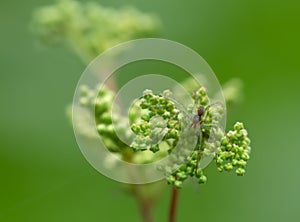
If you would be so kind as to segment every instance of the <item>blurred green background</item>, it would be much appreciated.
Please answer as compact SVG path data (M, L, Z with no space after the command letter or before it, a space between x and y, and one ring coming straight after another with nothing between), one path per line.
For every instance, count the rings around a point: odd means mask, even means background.
M174 1L102 0L101 4L118 8L129 5L134 6L142 11L154 13L160 17L163 25L163 32L161 37L180 42L197 51L211 66L222 83L234 77L240 77L245 83L245 102L228 117L228 126L239 120L244 121L252 139L253 151L245 177L237 177L233 174L218 173L213 165L207 169L208 183L200 187L200 191L196 194L193 186L188 185L180 192L177 221L298 221L300 217L300 193L299 160L300 152L298 141L300 70L299 66L300 36L300 2L292 0L245 1L229 0ZM64 47L42 47L30 31L29 24L33 10L40 6L54 2L49 0L45 1L31 0L24 1L2 0L0 9L1 39L0 44L1 54L0 97L1 101L0 154L0 221L140 221L134 200L121 190L118 183L106 178L93 169L84 158L76 144L71 125L65 114L66 105L70 103L77 82L85 66L74 54ZM156 221L166 221L169 197L169 190L165 190L155 210Z

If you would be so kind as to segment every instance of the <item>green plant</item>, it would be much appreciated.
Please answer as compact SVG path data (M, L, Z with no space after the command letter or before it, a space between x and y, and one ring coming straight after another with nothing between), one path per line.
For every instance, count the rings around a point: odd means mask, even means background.
M111 114L111 105L116 94L108 88L92 89L85 86L81 88L81 106L89 110L95 110L95 118L98 132L108 150L116 155L124 161L135 163L151 163L170 155L175 157L174 165L159 167L166 174L166 183L170 184L172 188L169 217L169 221L175 221L175 212L178 189L182 188L185 180L193 178L200 184L206 183L207 179L201 166L200 159L206 157L213 159L219 172L234 170L238 176L244 175L246 166L250 153L250 140L242 122L237 122L231 131L224 132L218 123L225 112L225 104L211 104L207 94L207 87L196 85L193 79L187 79L183 84L189 89L193 102L188 109L183 109L178 101L170 95L176 93L176 89L171 89L160 94L154 94L150 89L146 89L136 101L129 111L129 120L131 124L131 129L124 128L122 123L127 120L122 117L118 118L117 128L124 132L131 131L135 133L135 139L129 147L118 138L114 129ZM103 7L95 3L89 3L85 4L70 0L63 0L54 5L41 8L34 13L33 28L43 42L49 43L58 42L65 42L84 62L88 63L100 53L118 43L140 37L152 37L156 35L160 27L159 19L152 15L147 15L131 8L117 10ZM143 221L152 221L152 207L159 195L161 182L151 184L141 185L128 185L128 190L136 199L139 206ZM233 80L223 85L223 92L225 96L227 107L232 107L240 101L241 85L240 80ZM187 144L182 143L180 153L174 151L182 136L196 140L195 146L191 147ZM193 122L192 116L196 114L194 109L201 106L205 109L198 122ZM186 136L183 130L187 125L190 130ZM82 132L89 136L89 130L82 128ZM92 99L94 95L98 95L96 102ZM160 121L153 121L153 117L157 117ZM215 137L214 141L210 141L211 136Z
M156 35L159 31L160 24L158 19L153 15L144 14L133 8L115 9L104 7L94 2L81 3L73 0L59 0L56 4L47 6L40 8L34 12L32 24L32 28L42 42L47 44L60 43L64 43L70 48L87 64L102 52L111 47L117 44L131 39Z
M172 155L172 151L176 146L182 133L181 128L183 124L188 124L192 123L192 118L187 118L186 113L182 113L177 107L175 102L167 97L172 92L166 91L161 95L156 95L150 90L145 90L143 94L135 103L129 113L130 122L132 123L131 130L137 135L130 147L120 141L113 128L111 116L111 107L114 97L114 93L108 90L102 90L98 92L98 97L95 108L95 115L98 131L107 148L124 160L135 163L151 163L163 158L168 155ZM204 156L213 158L217 168L221 172L234 170L239 177L245 175L245 169L250 156L250 140L242 122L238 122L234 125L233 130L224 133L217 124L225 109L221 105L216 108L209 107L209 101L204 86L193 93L194 103L198 106L202 105L208 107L203 115L200 129L197 133L197 137L192 138L200 138L196 146L189 152L190 147L184 147L182 143L181 152L185 152L184 148L189 148L185 151L189 154L180 166L167 167L158 169L165 171L167 183L173 186L171 202L170 218L174 217L174 210L178 189L182 188L184 181L190 178L195 178L199 184L206 184L207 178L198 160ZM85 86L82 90L82 105L89 109L93 109L94 104L89 95L97 93L97 89L87 89ZM116 127L122 127L122 122L127 120L118 117L120 125ZM215 138L213 142L209 140L213 130ZM150 121L154 117L162 117L157 121ZM185 158L175 153L176 158ZM134 185L135 189L140 186ZM124 131L131 129L122 129ZM192 107L196 106L191 104Z

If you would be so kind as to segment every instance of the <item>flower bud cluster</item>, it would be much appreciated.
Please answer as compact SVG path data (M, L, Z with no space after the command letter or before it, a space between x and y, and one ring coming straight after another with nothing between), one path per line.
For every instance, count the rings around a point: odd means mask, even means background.
M142 97L140 99L140 108L145 111L140 120L136 123L132 124L131 129L136 135L135 139L131 145L134 151L139 151L150 150L154 153L159 151L159 143L163 141L163 140L167 140L169 144L171 149L176 146L179 139L180 131L180 111L176 108L174 103L169 99L165 97L170 91L166 91L161 95L154 95L151 90L145 90Z
M192 177L196 178L197 182L201 184L205 183L207 179L200 167L199 160L202 155L209 155L214 157L216 149L216 143L208 140L212 130L212 123L214 123L214 115L221 113L221 109L206 109L200 127L200 122L196 124L195 131L189 131L193 134L195 133L198 135L185 135L184 132L180 131L182 126L187 126L191 128L192 119L195 114L195 110L190 107L186 110L180 110L176 108L177 102L174 102L174 99L170 99L170 92L166 91L161 95L156 95L150 90L145 90L143 95L140 99L140 105L141 109L147 112L141 116L141 120L131 125L132 131L137 135L131 146L135 151L151 150L152 152L156 152L160 150L159 143L165 141L169 146L169 154L173 161L174 165L163 168L167 176L167 182L175 186L176 188L180 188L185 180ZM194 104L190 104L194 109L199 106L207 107L209 103L206 87L202 87L193 93ZM196 146L191 148L193 153L189 152L190 148L188 146L195 143L188 142L189 139L199 140ZM214 131L218 136L219 140L224 135L218 127L214 127ZM179 137L183 138L180 142L180 151L172 151L179 141ZM152 121L155 117L159 117L158 122ZM181 158L186 158L183 160L179 159ZM186 156L187 152L190 155ZM154 144L156 146L150 146ZM179 165L176 163L182 163Z
M184 181L193 176L200 185L206 183L207 179L200 167L199 160L204 156L208 156L216 160L219 171L228 170L235 168L237 175L243 175L245 172L245 167L250 154L250 141L244 128L243 124L238 122L234 126L234 131L229 131L225 136L223 130L219 125L224 115L225 109L224 105L220 104L210 104L205 86L201 88L193 93L194 104L193 107L203 106L205 111L199 124L199 133L197 145L193 149L192 153L183 160L185 161L180 160L180 154L172 152L174 147L174 140L176 145L182 132L180 130L183 125L182 123L188 118L188 125L191 126L192 118L195 114L195 110L190 107L186 110L178 110L175 105L174 99L170 100L166 94L170 94L170 92L164 92L163 95L156 95L150 90L144 91L144 95L140 98L140 105L141 109L147 112L142 115L139 121L132 124L132 131L136 134L136 138L131 147L136 151L150 150L155 153L160 150L160 142L166 142L169 146L169 155L173 158L181 161L180 165L175 164L176 168L168 166L159 169L165 171L168 184L172 184L177 188L181 188ZM182 153L187 152L187 146L192 143L181 142ZM156 122L152 119L156 117L160 117ZM184 136L185 140L189 137Z
M199 105L206 106L209 104L209 98L207 94L207 89L205 87L201 86L198 90L193 92L192 97L193 98L196 105L199 106Z
M207 180L206 176L204 174L202 169L197 166L197 159L199 158L198 154L199 155L198 151L193 151L192 155L187 158L186 162L179 167L176 171L170 174L166 177L167 183L173 185L178 189L182 188L183 182L189 178L194 177L198 183L199 184L205 184Z
M95 119L97 127L98 132L103 142L108 149L112 152L121 152L126 146L117 136L112 123L111 108L114 98L114 94L112 91L102 88L98 91L91 89L86 86L82 86L80 90L81 90L81 94L80 101L81 106L88 108L92 111L94 108ZM120 119L118 123L119 123L117 127L122 128L122 119ZM128 129L126 129L120 129L124 131Z
M159 168L165 172L167 182L180 189L186 179L193 178L200 184L206 183L207 179L199 162L202 156L209 156L215 159L219 171L229 171L235 168L236 175L243 175L250 153L250 140L242 123L236 123L233 130L224 135L223 131L217 124L222 117L224 110L223 106L210 106L205 87L201 87L198 91L194 92L194 102L197 106L201 105L205 107L205 111L201 123L195 128L191 127L192 118L195 114L195 110L180 110L177 105L171 97L171 91L165 91L160 95L156 95L150 90L145 90L142 97L134 104L129 112L129 118L131 123L131 130L136 134L130 148L121 141L116 134L112 124L111 109L111 105L114 99L114 93L104 88L97 92L86 87L82 87L80 101L81 105L95 111L95 117L98 131L106 147L112 152L116 152L123 156L128 152L132 152L130 155L141 163L145 162L150 163L160 158L170 155L173 165ZM191 139L198 140L195 147L189 147ZM187 125L194 133L198 131L198 136L193 134L189 137L191 131L185 130ZM156 155L152 157L146 152L137 152L149 150ZM122 124L114 127L125 131L130 129L122 129ZM123 122L122 116L118 122ZM178 145L179 149L173 149ZM213 135L213 139L209 138ZM144 153L148 155L140 155Z
M43 42L48 43L57 42L61 41L67 43L80 57L86 61L92 60L102 52L111 47L122 42L141 37L149 37L157 33L160 26L158 19L152 15L142 13L133 8L118 9L108 8L94 2L87 2L85 3L73 0L63 0L51 5L42 7L34 13L33 24L33 28Z
M229 131L226 135L222 138L220 147L218 149L216 156L216 163L219 171L230 171L234 169L237 175L241 176L245 174L245 169L250 156L251 149L250 144L250 139L248 138L248 134L242 122L237 122L234 126L234 130Z

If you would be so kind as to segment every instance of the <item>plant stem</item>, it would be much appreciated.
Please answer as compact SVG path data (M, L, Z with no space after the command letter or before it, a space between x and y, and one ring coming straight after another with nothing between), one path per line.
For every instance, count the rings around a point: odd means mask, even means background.
M142 221L143 222L153 222L153 216L152 211L153 205L153 201L151 198L147 198L144 194L143 196L143 185L131 185L132 193L135 198L138 205L139 210Z
M144 200L139 203L140 211L140 212L142 219L143 222L151 222L153 221L152 214L152 205L146 201Z
M178 196L178 192L180 192L173 186L172 185L171 197L170 204L169 213L169 217L168 221L171 222L175 222L176 212L176 208Z

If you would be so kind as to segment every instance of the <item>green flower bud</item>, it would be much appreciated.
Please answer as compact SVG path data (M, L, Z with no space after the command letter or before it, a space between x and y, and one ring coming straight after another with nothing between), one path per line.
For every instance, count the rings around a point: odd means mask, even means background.
M102 113L104 114L100 115L99 120L101 123L111 124L112 123L112 119L110 113L106 112L107 113Z
M225 137L223 137L221 141L221 145L223 146L227 146L228 144L229 143L227 138Z
M149 130L149 124L147 122L143 122L145 123L140 124L140 129L145 132L148 128Z
M204 175L203 175L199 177L198 182L200 184L205 184L207 181L207 177Z
M222 164L224 160L222 158L218 157L216 161L218 165L219 164Z
M163 97L168 98L171 96L172 96L172 92L171 91L167 89L168 90L164 90L162 94Z
M80 87L80 93L82 97L83 95L83 97L88 95L89 91L90 91L88 87L85 85L84 85Z
M145 101L146 102L142 102L140 105L140 106L142 109L146 109L150 107L150 104Z
M147 122L149 122L150 118L150 116L146 114L145 114L141 116L141 119Z
M227 171L229 171L233 169L233 165L230 163L228 163L224 165L224 169Z
M168 175L166 179L168 184L174 184L175 182L175 177L173 175L169 175L169 177Z
M159 103L158 98L159 97L152 97L150 100L152 106L153 106Z
M198 91L200 96L206 96L207 95L207 91L205 87L202 87L198 90L200 91Z
M153 153L157 153L155 152L159 151L159 146L157 145L150 148L150 149Z
M232 165L235 166L238 164L238 160L234 159L232 161Z
M184 180L188 177L187 176L184 171L183 171L176 173L177 178L180 180Z
M176 188L177 189L181 189L182 187L182 181L180 181L176 180L174 183L174 185Z
M162 116L163 116L164 119L169 119L171 116L170 112L166 111L165 111Z
M239 160L237 164L238 165L242 167L245 167L247 163L247 162L243 160Z
M134 124L132 125L131 126L131 130L136 134L138 134L140 132L140 128L139 125L135 124Z
M250 158L249 154L245 153L244 152L241 156L242 160L245 160L246 161L250 159Z
M245 174L245 170L242 168L237 168L236 170L236 174L239 176L243 176Z
M248 134L248 133L245 129L241 129L243 130L240 130L240 134L244 136L242 137L246 137Z
M157 112L158 115L162 116L165 112L166 111L162 109L158 109Z
M153 91L149 89L147 89L143 91L143 95L146 99L152 97L153 95Z
M104 124L98 124L97 127L97 129L100 134L108 132L107 131L107 126Z
M90 102L88 98L86 97L82 97L82 99L81 97L79 101L80 105L85 106L89 105L89 101Z
M186 173L189 175L193 175L194 170L195 169L189 166L187 167L186 168Z
M239 122L238 122L234 125L234 129L238 131L242 130L243 129L244 129L243 123Z

